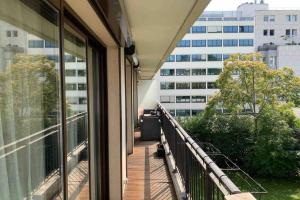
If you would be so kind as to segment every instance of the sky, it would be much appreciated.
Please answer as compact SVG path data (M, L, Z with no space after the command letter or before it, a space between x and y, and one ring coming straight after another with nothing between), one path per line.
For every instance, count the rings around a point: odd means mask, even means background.
M211 0L211 1L207 8L206 7L206 11L218 11L235 10L241 4L247 2L254 2L254 0ZM263 0L266 1L264 2L269 4L270 9L300 9L300 0ZM260 2L260 0L257 0L257 2Z

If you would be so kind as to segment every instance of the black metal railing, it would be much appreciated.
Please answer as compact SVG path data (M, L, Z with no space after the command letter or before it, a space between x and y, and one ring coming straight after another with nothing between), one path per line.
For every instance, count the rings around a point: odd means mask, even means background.
M214 200L224 199L224 196L241 193L240 189L233 183L230 179L192 138L186 132L171 115L161 104L158 104L158 110L160 113L163 136L166 140L166 142L169 147L170 152L173 156L176 167L180 175L187 194L187 198L193 199Z
M33 193L37 188L52 176L56 175L60 176L61 172L61 157L62 152L59 146L61 142L61 124L57 124L32 134L0 147L0 162L4 166L13 168L18 171L8 171L8 176L14 177L17 174L20 186L21 184L25 189L32 188L32 191L24 191L24 198L29 193ZM67 131L68 139L73 140L68 143L68 155L80 147L84 146L86 147L81 149L86 149L87 145L87 112L83 112L67 118ZM28 175L30 175L30 180L28 180Z

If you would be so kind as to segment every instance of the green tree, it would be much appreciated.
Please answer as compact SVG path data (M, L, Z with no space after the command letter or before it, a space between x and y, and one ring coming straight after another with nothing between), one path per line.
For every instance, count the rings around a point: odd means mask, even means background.
M300 86L300 79L294 75L292 69L288 68L284 68L277 70L271 70L262 60L262 56L256 52L252 54L237 54L232 56L224 62L224 70L217 81L220 91L213 99L209 105L213 107L217 107L229 110L230 113L241 114L246 112L251 115L252 115L255 123L255 137L258 133L257 123L266 106L275 106L282 103L294 102L299 99L298 93Z

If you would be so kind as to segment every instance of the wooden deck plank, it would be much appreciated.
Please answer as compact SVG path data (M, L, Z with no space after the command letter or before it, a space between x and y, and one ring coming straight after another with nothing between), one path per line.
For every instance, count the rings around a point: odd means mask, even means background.
M172 181L167 168L166 164L165 159L159 158L155 156L157 142L153 141L141 141L137 140L134 149L134 153L128 157L128 181L125 192L124 200L177 200Z

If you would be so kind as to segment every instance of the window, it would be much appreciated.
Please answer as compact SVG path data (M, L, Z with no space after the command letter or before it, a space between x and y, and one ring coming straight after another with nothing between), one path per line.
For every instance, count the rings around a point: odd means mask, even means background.
M239 42L239 46L253 46L253 39L240 39Z
M28 50L29 42L28 38L37 38L46 37L58 42L60 33L59 25L59 12L49 6L47 2L38 0L32 1L10 0L1 0L0 5L1 9L0 14L0 47L1 51L0 66L0 83L1 87L0 98L0 143L1 155L0 164L1 176L0 180L1 186L0 200L6 200L13 199L17 200L26 199L48 199L42 194L37 196L37 192L41 188L52 184L49 178L55 176L55 189L52 194L51 199L61 198L56 194L61 192L63 179L62 170L63 163L61 158L62 154L61 148L62 144L60 140L62 135L62 122L61 118L62 114L61 91L60 87L62 78L60 75L61 68L60 63L55 63L47 58L47 53L60 58L59 51L50 49L46 53L41 49L37 49L33 52ZM8 50L4 53L7 43L4 43L8 39L14 45L19 44L23 51L17 51ZM18 37L18 33L24 35L24 37ZM7 28L12 28L12 30L7 30Z
M46 57L50 60L55 62L59 62L59 58L58 55L47 55Z
M222 45L222 40L208 40L207 43L208 47L221 47Z
M206 75L206 69L192 69L192 74L193 76Z
M175 103L175 96L160 96L160 102L163 103Z
M84 90L87 90L86 84L84 83L78 83L78 90L82 90L80 91Z
M222 54L208 54L208 61L222 61Z
M192 85L192 89L206 89L206 83L204 82L193 82Z
M161 69L160 71L160 75L163 76L174 76L175 72L174 74L175 70L173 69Z
M28 43L28 47L31 48L44 48L44 40L29 40Z
M180 82L176 83L176 89L190 89L190 83L188 82Z
M192 103L206 103L206 96L192 96Z
M75 56L69 54L65 54L64 57L64 61L67 62L75 62L76 60Z
M192 116L196 116L200 114L200 113L204 111L202 110L192 110Z
M275 69L276 67L276 56L270 56L269 58L269 62L268 63L269 67Z
M182 40L178 42L176 46L177 47L190 47L190 40Z
M192 40L192 47L206 47L206 40Z
M86 70L77 70L78 76L81 77L85 77L86 75Z
M192 26L192 33L206 33L206 26Z
M72 83L71 85L71 83L67 83L66 86L66 90L77 90L77 84L76 83Z
M46 39L45 44L45 48L58 48L58 43L51 41L47 41Z
M176 96L176 103L190 103L190 96Z
M224 61L230 58L230 55L228 54L223 54L223 59Z
M79 97L79 104L82 105L86 105L87 103L87 98L85 97Z
M190 60L190 55L176 55L176 62L189 62Z
M175 55L171 55L167 57L166 62L175 62Z
M76 76L76 70L66 69L65 72L65 76Z
M192 57L192 62L197 62L206 61L206 55L204 54L193 54Z
M298 16L296 15L287 15L286 18L287 21L290 22L297 22L297 20Z
M268 30L266 29L263 30L263 35L266 36L268 35Z
M214 82L207 82L207 88L210 89L217 89L218 88L216 83Z
M175 109L172 109L168 110L170 114L174 117L176 112Z
M238 26L224 26L223 28L223 32L226 33L238 33Z
M6 31L6 37L12 37L11 32L12 31Z
M239 26L239 32L242 33L253 33L254 31L254 26Z
M238 46L238 40L234 39L226 39L224 40L223 41L223 46L225 47Z
M207 28L207 32L210 33L222 33L222 26L208 26Z
M292 29L292 36L297 36L297 29Z
M176 76L190 76L190 69L176 69Z
M264 21L267 22L274 22L275 20L275 15L265 15L264 17Z
M161 82L160 85L160 89L163 90L168 90L175 89L175 83L173 82Z
M270 36L274 36L275 34L275 30L274 29L270 29Z
M190 110L186 109L177 109L176 112L176 116L181 117L185 117L190 116Z
M290 36L291 34L291 30L290 29L286 29L286 36Z
M219 75L222 71L222 69L218 68L210 68L208 69L207 70L207 75Z

